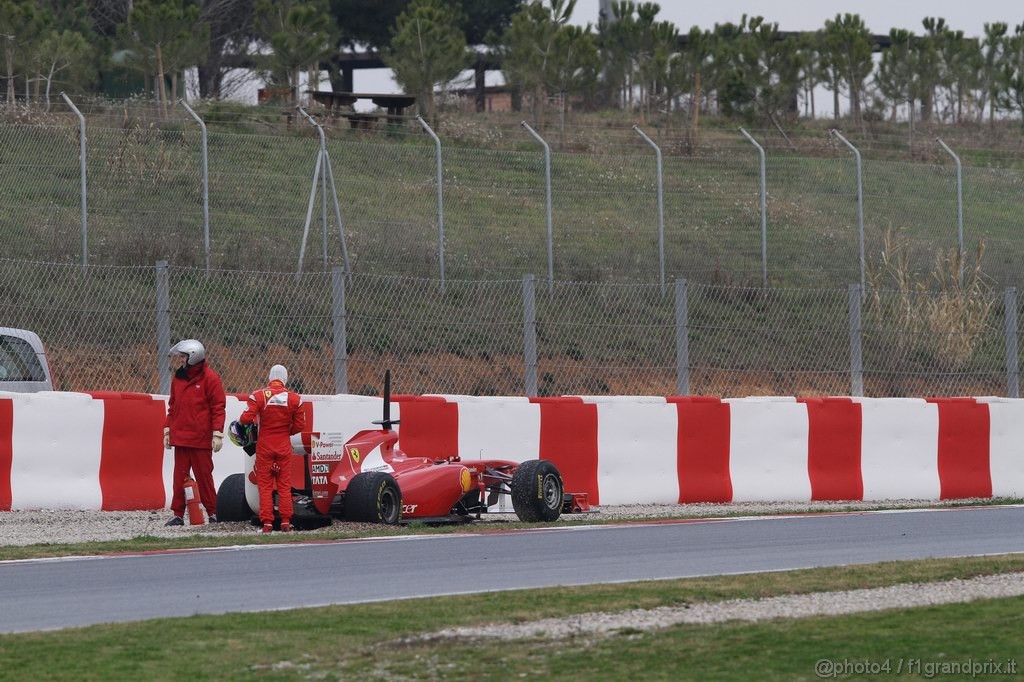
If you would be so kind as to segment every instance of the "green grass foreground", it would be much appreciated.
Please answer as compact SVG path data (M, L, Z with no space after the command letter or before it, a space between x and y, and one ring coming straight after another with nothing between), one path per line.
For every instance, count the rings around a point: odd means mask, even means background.
M573 680L778 679L816 679L815 664L821 659L891 665L892 677L920 680L925 675L895 675L899 660L920 659L922 672L929 663L993 660L1004 663L1021 656L1020 632L1024 631L1024 597L964 604L753 624L687 625L646 632L627 630L605 637L577 637L559 640L528 639L503 642L469 637L418 641L410 639L446 628L496 622L517 623L553 616L665 606L674 607L703 602L952 579L1024 570L1024 555L902 562L746 575L520 591L262 613L201 616L0 637L0 678L100 680L123 679L444 679L478 677L509 679L550 677ZM253 603L268 586L253 585Z

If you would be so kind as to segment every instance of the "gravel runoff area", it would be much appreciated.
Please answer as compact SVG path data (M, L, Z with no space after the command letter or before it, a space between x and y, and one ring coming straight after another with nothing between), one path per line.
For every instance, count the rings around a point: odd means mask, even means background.
M1011 573L928 583L916 583L877 588L790 595L760 599L740 599L695 604L679 607L664 607L617 612L594 612L514 624L501 624L463 628L450 628L407 640L406 642L475 637L505 639L547 638L552 639L604 636L621 631L644 631L681 624L707 624L735 621L755 622L774 619L840 615L880 610L920 607L1024 595L1024 573Z
M189 535L214 536L255 533L255 529L247 523L225 523L165 528L164 523L171 517L168 510L112 512L69 510L0 511L0 546L74 543L130 539L143 536L171 538ZM562 516L564 520L598 521L603 520L687 517L702 517L912 508L949 506L949 504L925 500L896 500L883 502L747 503L715 504L603 506L588 514ZM494 525L516 521L513 513L489 514L473 525ZM330 532L332 527L322 529L302 531L300 535L314 537ZM973 500L978 504L988 504L991 500ZM358 524L361 529L374 528L367 524ZM336 523L332 530L339 530L342 524ZM348 528L355 528L357 524L343 524Z

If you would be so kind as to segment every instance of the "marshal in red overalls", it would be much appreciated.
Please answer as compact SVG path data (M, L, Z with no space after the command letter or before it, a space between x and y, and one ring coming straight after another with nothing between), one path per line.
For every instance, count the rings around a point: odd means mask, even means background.
M264 525L263 532L269 532L274 519L273 492L276 486L278 493L278 505L283 531L289 530L293 509L291 490L291 435L302 432L305 428L305 416L301 406L301 396L286 389L287 369L280 365L274 365L269 374L269 385L249 395L246 408L239 420L242 424L258 423L259 433L257 442L255 472L260 498L259 516Z

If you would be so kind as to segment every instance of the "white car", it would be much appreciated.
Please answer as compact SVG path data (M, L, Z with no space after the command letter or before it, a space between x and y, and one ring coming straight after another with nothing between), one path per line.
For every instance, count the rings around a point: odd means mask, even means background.
M0 326L0 391L21 392L53 391L52 379L43 345L38 335L30 331Z

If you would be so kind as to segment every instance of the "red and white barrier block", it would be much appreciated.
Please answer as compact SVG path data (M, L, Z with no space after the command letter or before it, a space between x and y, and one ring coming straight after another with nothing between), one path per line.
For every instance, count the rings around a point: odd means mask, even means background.
M455 450L464 458L549 459L561 469L567 490L588 493L593 504L840 500L937 499L1024 495L1024 400L959 398L943 399L763 398L725 399L698 397L649 397L469 398L458 396L406 397L399 442L407 452L442 456Z
M87 509L120 510L160 509L170 504L173 452L163 450L162 437L166 406L165 397L142 394L105 392L85 393L42 392L33 394L0 394L0 510L23 509ZM215 456L214 476L217 486L228 475L242 470L244 453L226 440L223 450ZM242 409L238 399L229 395L227 403L228 419L236 418Z
M793 398L621 397L494 398L394 395L391 416L399 420L400 447L409 454L444 459L456 454L466 460L488 458L522 461L539 457L553 461L562 473L567 491L587 493L592 504L839 500L936 499L1024 495L1024 401L994 398L932 399ZM162 448L161 437L166 404L162 396L108 393L0 394L0 510L44 508L105 509L158 509L169 504L173 456ZM344 396L304 396L308 430L354 434L382 415L381 398ZM246 470L247 457L227 440L215 459L215 480ZM244 396L228 396L227 421L241 414Z

